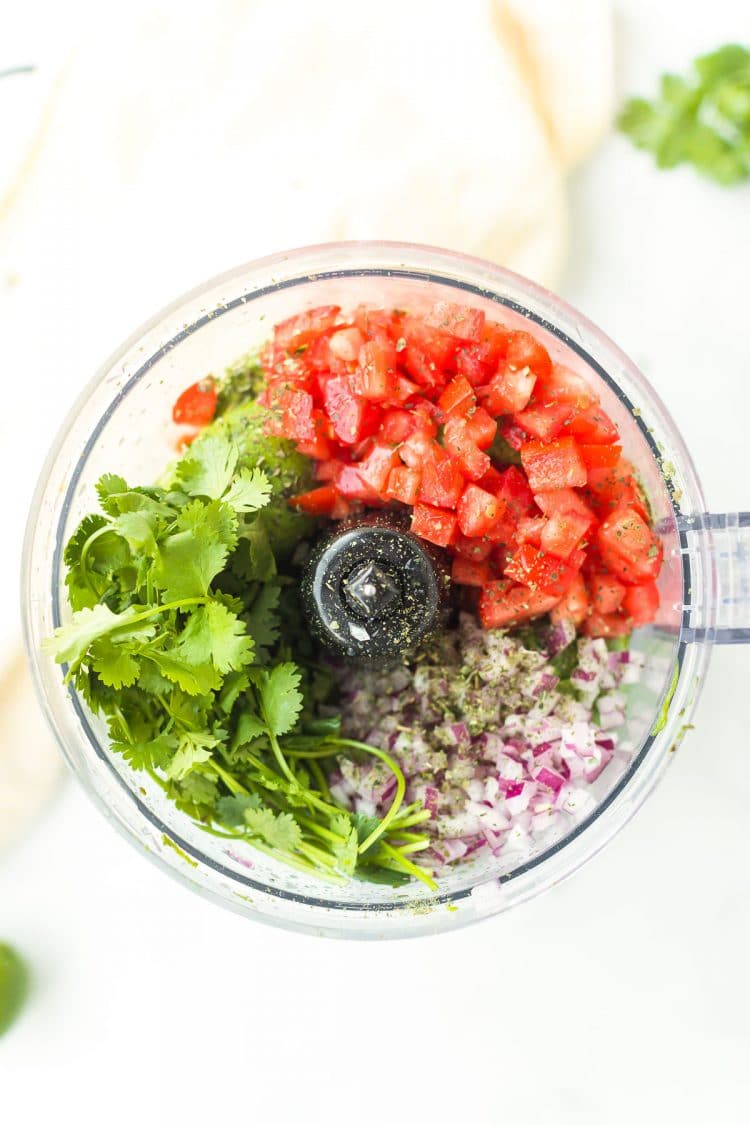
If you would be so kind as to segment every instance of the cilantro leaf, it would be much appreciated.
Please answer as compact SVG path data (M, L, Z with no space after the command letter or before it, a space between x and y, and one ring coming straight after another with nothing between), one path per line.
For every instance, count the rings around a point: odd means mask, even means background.
M181 690L189 695L202 695L220 688L221 678L211 663L192 663L189 659L185 659L177 649L163 651L156 648L143 649L143 656L152 661L157 667L162 676L178 685Z
M300 827L292 815L288 813L275 814L271 809L246 807L244 814L245 822L250 831L258 836L270 846L284 851L293 852L302 842L302 835Z
M266 528L261 520L256 520L244 529L236 550L232 557L231 564L232 571L238 576L248 582L260 581L265 583L274 578L277 572L275 559Z
M750 49L736 44L729 44L695 60L692 73L685 77L667 74L661 78L659 97L651 101L641 98L632 98L624 105L618 120L619 127L636 146L651 152L659 168L671 168L684 163L692 164L699 173L723 185L735 184L750 177Z
M180 460L176 473L177 479L184 489L192 496L199 496L211 499L220 499L230 486L237 463L238 455L237 446L223 436L207 434L195 441L190 448L189 453Z
M252 661L254 645L252 638L247 635L244 623L221 603L212 601L192 612L178 642L177 650L185 661L194 664L212 663L219 672L225 673L238 670Z
M274 645L279 635L279 624L276 610L279 602L281 590L279 586L274 584L265 584L261 588L259 593L245 617L249 631L258 647Z
M210 761L212 749L218 745L218 739L207 732L191 732L187 731L180 736L178 748L165 772L170 779L181 780L196 766Z
M266 727L260 717L250 711L243 711L239 717L233 738L231 744L231 749L234 750L242 746L267 733Z
M118 644L108 637L101 637L92 644L90 651L90 656L93 668L103 683L110 687L119 688L132 685L138 680L140 671L140 664L124 644Z
M216 500L207 504L195 499L180 513L175 524L176 530L161 543L153 569L153 580L157 588L163 590L166 601L177 601L207 594L211 582L223 568L229 553L236 543L236 518L227 506Z
M57 628L53 635L42 643L43 651L53 656L58 663L69 663L74 668L82 662L89 648L95 640L123 627L131 625L123 638L144 637L152 635L154 631L154 625L149 622L141 622L132 624L137 616L139 607L132 606L120 613L113 613L106 604L97 604L96 606L79 610L74 613L70 622Z
M261 805L261 798L256 794L250 795L238 794L234 795L221 797L217 802L216 809L219 818L222 822L231 827L239 827L245 825L245 809L258 809Z
M223 498L236 512L241 513L255 512L268 504L271 494L271 484L266 474L259 469L242 469L232 482Z
M122 756L134 770L142 770L148 768L166 768L176 748L176 740L168 736L160 736L150 740L130 743L116 740L111 741L110 748Z
M303 705L303 696L299 689L301 674L296 665L291 663L282 663L267 671L263 671L258 674L258 685L262 715L272 733L277 737L293 730Z

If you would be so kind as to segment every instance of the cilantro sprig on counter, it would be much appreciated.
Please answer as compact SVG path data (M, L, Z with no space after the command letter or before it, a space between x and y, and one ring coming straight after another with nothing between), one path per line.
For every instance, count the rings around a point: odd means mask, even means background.
M429 872L408 857L429 847L429 838L418 829L431 815L418 803L404 807L405 781L397 763L380 749L340 737L338 716L319 719L316 707L330 699L331 679L319 665L301 628L293 573L285 569L289 546L310 528L286 507L291 459L285 461L284 475L273 471L275 452L251 413L238 406L203 433L157 487L130 487L120 475L103 475L96 488L101 511L85 517L67 543L65 557L71 617L45 644L92 710L106 718L112 749L135 770L146 771L184 812L217 836L247 839L255 848L307 873L339 883L353 877L400 883L414 876L434 888ZM333 801L325 777L341 754L377 756L396 777L395 797L383 819L356 816Z
M723 185L735 184L750 177L750 48L731 43L695 60L692 74L687 77L670 74L662 75L660 86L660 96L652 101L634 97L625 104L618 121L620 129L627 134L636 146L651 152L659 168L671 168L684 163L691 163L699 173Z

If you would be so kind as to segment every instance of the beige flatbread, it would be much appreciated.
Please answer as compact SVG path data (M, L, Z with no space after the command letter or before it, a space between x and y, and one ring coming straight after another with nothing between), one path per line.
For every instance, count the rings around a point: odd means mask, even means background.
M0 852L33 819L49 800L62 775L62 758L37 703L26 663L19 650L14 660L5 667L0 678Z

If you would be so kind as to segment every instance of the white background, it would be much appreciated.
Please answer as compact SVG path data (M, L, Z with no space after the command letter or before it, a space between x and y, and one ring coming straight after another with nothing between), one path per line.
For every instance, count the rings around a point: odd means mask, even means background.
M210 1121L218 1117L267 1122L423 1120L529 1125L711 1120L722 1125L747 1121L750 978L750 746L747 703L750 651L718 650L694 722L659 790L622 836L573 880L519 910L449 937L370 945L325 941L269 930L208 905L162 875L112 832L74 784L0 867L0 935L21 947L35 969L35 990L25 1016L0 1046L0 1117L9 1123L73 1116L79 1121ZM750 406L748 283L750 188L724 192L687 172L657 173L645 157L612 136L573 182L573 248L561 291L628 350L661 392L688 441L713 509L750 508L747 429ZM660 72L729 39L749 39L746 3L630 3L619 4L618 45L621 90L649 91Z

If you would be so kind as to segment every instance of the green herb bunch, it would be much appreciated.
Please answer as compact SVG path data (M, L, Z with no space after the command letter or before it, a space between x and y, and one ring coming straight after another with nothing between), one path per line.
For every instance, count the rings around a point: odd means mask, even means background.
M290 512L285 501L289 461L257 425L257 414L237 406L205 431L158 487L130 487L121 476L104 475L96 485L101 512L86 516L68 542L65 553L71 620L57 629L44 648L66 667L66 678L107 724L112 748L135 770L146 771L184 813L218 836L248 840L255 848L307 873L339 883L354 877L398 884L415 877L435 888L430 872L409 858L430 846L429 837L419 829L430 816L420 803L404 806L405 780L397 763L383 750L340 737L340 716L319 718L318 705L330 701L332 682L302 631L293 572L283 570L290 545L309 530L309 522ZM325 777L341 754L377 756L396 776L395 796L383 819L352 814L333 800ZM273 457L286 465L287 478L272 471Z
M660 97L651 102L641 98L630 99L623 108L618 124L635 145L651 152L659 168L669 168L689 162L703 175L723 185L735 184L750 177L750 48L731 43L696 59L690 77L666 74L661 77Z

